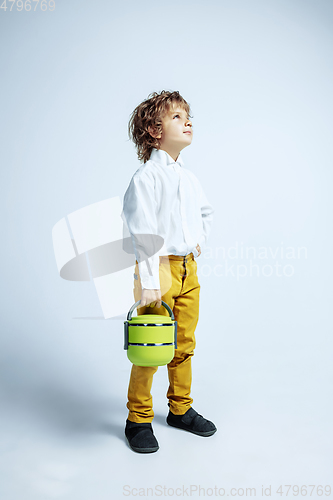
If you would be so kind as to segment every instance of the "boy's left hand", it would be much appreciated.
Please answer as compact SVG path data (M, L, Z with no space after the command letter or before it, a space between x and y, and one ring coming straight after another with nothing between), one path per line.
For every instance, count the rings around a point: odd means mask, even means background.
M201 252L201 249L199 244L197 244L196 248L198 252L198 256L200 256Z

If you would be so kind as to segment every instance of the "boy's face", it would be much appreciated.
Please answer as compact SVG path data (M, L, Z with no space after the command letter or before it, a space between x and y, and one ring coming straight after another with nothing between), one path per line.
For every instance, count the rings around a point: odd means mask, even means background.
M177 156L182 149L191 144L193 135L192 124L185 110L177 103L170 106L168 111L162 118L162 134L157 136L160 140L160 148L168 152L173 156Z

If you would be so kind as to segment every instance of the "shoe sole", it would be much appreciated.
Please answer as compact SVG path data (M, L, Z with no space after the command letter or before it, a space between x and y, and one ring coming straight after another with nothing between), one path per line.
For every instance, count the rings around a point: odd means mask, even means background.
M214 434L217 430L217 429L212 430L212 431L201 432L186 428L182 427L180 427L174 424L167 421L167 424L171 426L180 430L184 430L195 434L200 436L207 437L208 437Z
M130 448L134 451L140 453L151 453L156 452L159 448L159 446L151 448L140 448L132 446L129 441L126 435L125 436L126 440Z

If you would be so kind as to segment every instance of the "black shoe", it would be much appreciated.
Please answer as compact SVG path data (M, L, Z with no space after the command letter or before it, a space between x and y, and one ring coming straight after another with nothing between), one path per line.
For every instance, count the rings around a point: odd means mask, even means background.
M125 435L128 443L131 449L136 452L143 453L149 453L156 452L159 448L158 443L153 433L151 423L137 423L127 420L126 419Z
M192 407L183 415L174 415L170 410L166 420L169 425L181 429L186 430L193 433L198 435L207 437L213 435L217 430L213 422L206 419L201 415L196 412Z

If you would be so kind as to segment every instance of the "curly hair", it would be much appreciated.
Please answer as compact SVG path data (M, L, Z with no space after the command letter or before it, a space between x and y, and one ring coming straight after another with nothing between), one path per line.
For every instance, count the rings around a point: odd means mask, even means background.
M158 135L162 133L162 119L174 103L179 103L181 107L185 110L190 118L190 106L180 94L178 91L167 91L163 90L159 93L155 91L147 96L149 97L136 107L131 115L128 126L128 133L130 138L135 144L139 160L145 163L150 157L153 148L159 149L160 144L160 140L151 136L147 127L151 127L156 131Z

